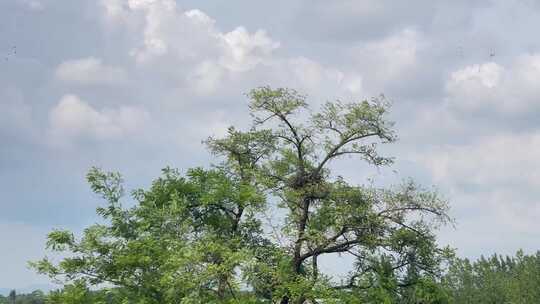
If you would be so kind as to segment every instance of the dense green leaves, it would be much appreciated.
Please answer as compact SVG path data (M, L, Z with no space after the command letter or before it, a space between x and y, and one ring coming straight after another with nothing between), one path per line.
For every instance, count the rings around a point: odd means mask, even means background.
M47 258L32 264L37 270L61 281L77 282L77 291L89 285L108 284L123 288L143 303L173 303L190 298L223 298L239 291L240 285L236 280L237 267L250 256L247 248L255 243L259 229L259 222L255 217L247 215L239 221L237 214L240 207L250 214L259 208L264 199L263 195L248 185L236 183L220 170L192 169L184 178L175 170L165 169L161 178L157 179L148 191L138 190L133 192L133 198L139 202L134 208L124 209L119 202L121 195L120 177L116 174L103 173L97 169L92 169L88 177L93 189L107 199L108 205L98 210L105 219L109 220L108 224L94 225L86 229L78 241L68 231L54 231L50 233L47 245L52 250L69 252L71 256L54 265Z

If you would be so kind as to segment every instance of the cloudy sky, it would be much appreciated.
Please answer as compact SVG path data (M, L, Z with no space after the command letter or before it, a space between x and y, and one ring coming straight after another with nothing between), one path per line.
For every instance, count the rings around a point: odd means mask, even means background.
M26 269L26 262L43 256L44 236L53 228L67 228L78 231L95 221L94 210L100 203L83 180L90 165L123 172L129 188L147 186L165 166L185 168L208 165L212 160L200 142L209 135L222 135L228 125L249 125L245 94L251 88L264 85L293 87L307 94L313 109L328 99L359 100L384 93L393 103L392 115L401 141L384 150L398 159L392 170L374 170L350 160L335 165L339 173L361 184L368 176L385 183L411 176L427 186L436 185L450 201L457 227L440 231L441 242L458 248L461 256L476 257L483 253L511 253L520 248L529 252L538 249L540 208L540 40L536 29L540 28L540 5L536 0L464 1L403 1L357 0L237 1L111 0L1 0L0 13L0 287L23 288L48 281Z

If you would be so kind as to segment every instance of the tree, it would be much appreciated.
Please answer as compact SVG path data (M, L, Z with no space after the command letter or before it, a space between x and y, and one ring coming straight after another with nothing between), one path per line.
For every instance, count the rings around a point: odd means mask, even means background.
M335 159L349 155L356 156L376 166L384 166L392 163L392 159L378 154L377 144L394 142L396 138L390 122L386 118L388 106L383 97L357 103L330 102L325 104L320 112L310 115L306 121L297 121L300 115L308 116L308 107L304 96L293 90L263 87L252 91L249 95L251 102L250 106L254 119L253 130L243 133L231 129L227 138L209 140L210 148L216 153L224 156L229 163L236 160L238 154L235 149L238 137L252 138L250 145L267 153L248 157L257 161L251 167L256 169L258 177L257 182L265 186L268 192L279 200L279 207L285 210L287 217L282 230L288 242L279 253L284 253L282 267L268 267L278 270L273 276L277 283L272 295L283 303L302 303L307 299L313 300L324 295L338 297L343 293L360 293L378 279L377 257L383 255L393 276L412 268L420 273L435 273L445 251L437 247L432 232L434 224L448 222L446 201L440 199L435 192L423 190L411 181L393 189L377 189L367 186L351 186L342 178L332 176L329 165ZM331 286L327 277L319 273L318 260L322 255L335 253L348 254L357 257L356 269L351 272L349 282L341 286ZM411 285L415 282L398 279L395 287ZM261 149L260 141L273 144L273 149ZM247 155L252 150L246 149Z
M15 290L11 290L8 296L8 297L10 304L15 304L17 297L16 291Z
M311 113L304 96L293 90L262 87L248 93L254 123L250 130L240 131L231 126L225 138L209 138L206 142L209 148L222 161L209 170L190 169L184 178L177 170L165 169L162 177L155 181L149 190L138 190L131 193L137 205L127 210L119 203L124 191L119 174L92 169L88 175L92 189L106 199L108 206L97 210L109 223L89 227L79 241L68 231L54 231L49 236L48 247L72 254L57 265L46 259L33 264L38 271L69 282L94 285L107 282L125 291L126 300L138 299L138 303L243 303L271 301L281 303L303 303L325 298L325 302L355 303L365 300L390 303L403 300L413 286L440 276L440 265L449 251L437 246L433 230L448 222L447 203L434 191L425 189L410 181L391 188L378 188L372 185L352 185L331 170L331 162L345 156L354 156L375 166L388 166L393 160L378 153L378 145L396 141L393 124L387 120L389 104L381 97L356 103L328 102L319 112ZM319 257L333 254L350 255L356 259L345 284L337 285L319 267ZM287 215L279 227L262 221L267 208Z
M38 271L65 282L75 282L70 292L57 295L70 298L75 302L86 297L86 286L107 283L121 288L124 293L118 296L126 301L138 301L135 303L173 303L195 301L223 301L227 298L235 297L240 288L233 274L235 269L248 255L248 248L257 242L258 222L252 215L264 199L257 190L237 183L220 170L191 169L184 178L176 170L164 169L163 176L155 181L150 189L133 191L132 196L138 203L134 208L123 209L119 202L124 192L120 175L113 173L105 173L94 167L87 176L93 190L108 201L107 207L98 209L98 213L108 220L109 224L96 224L86 229L82 238L78 242L70 231L54 231L48 235L48 247L53 250L70 252L72 256L55 265L47 258L32 264Z

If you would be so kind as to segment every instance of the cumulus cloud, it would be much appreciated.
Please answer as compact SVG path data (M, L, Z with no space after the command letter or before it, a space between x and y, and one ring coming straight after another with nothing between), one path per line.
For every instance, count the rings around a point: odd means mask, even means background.
M481 65L476 64L471 66L468 66L464 68L452 73L450 86L453 85L465 84L468 82L473 82L487 88L493 88L497 86L500 81L501 75L504 69L499 65L493 62L489 62Z
M142 108L129 106L123 106L116 108L95 109L88 103L75 95L64 95L49 114L50 130L53 140L63 142L71 140L80 137L88 137L93 139L102 140L119 138L124 136L131 135L144 128L145 124L149 119L149 113Z
M446 85L448 96L448 103L459 110L466 111L493 111L500 114L513 115L525 114L530 111L539 107L537 100L540 90L538 83L540 79L540 54L520 55L506 66L495 62L489 62L481 64L475 64L461 68L451 74Z
M225 80L236 77L233 75L251 71L261 64L268 64L271 60L274 52L281 44L274 40L262 28L251 33L244 26L239 26L228 32L220 30L215 24L215 20L199 9L181 10L173 0L155 0L151 1L135 0L102 1L105 13L109 21L117 21L108 24L107 27L122 30L132 38L129 53L134 60L139 70L147 71L151 74L175 82L177 86L191 87L197 92L204 95L212 94Z
M470 142L501 131L510 132L533 130L538 127L536 117L540 108L540 104L537 99L540 94L540 88L537 84L540 79L540 53L520 54L505 61L498 62L492 61L459 66L446 74L440 93L433 102L421 104L413 103L415 110L415 119L407 121L409 134L421 141L429 140L429 143ZM430 128L430 132L423 131Z
M215 20L199 9L181 10L174 0L116 0L103 2L106 16L119 22L107 26L123 29L133 38L130 52L138 68L166 81L171 81L175 87L184 87L201 96L210 96L225 87L243 89L248 82L256 86L264 84L281 85L293 85L310 93L319 93L325 89L336 90L338 95L343 92L347 94L357 96L364 92L362 75L352 71L344 71L338 68L325 65L304 56L278 56L275 51L281 47L281 43L273 38L263 29L252 31L243 26L238 26L230 31L224 31L217 27ZM408 45L402 46L390 41L379 47L402 47L396 51L401 56L412 56L404 53L415 51L405 50ZM368 47L372 53L380 53L379 49ZM405 32L406 39L415 34ZM395 70L400 68L394 65L390 68ZM404 61L412 58L400 58Z
M101 59L92 57L78 59L65 61L58 66L56 70L56 77L60 80L69 83L84 85L112 85L124 83L127 79L127 76L123 68L108 66L104 64Z
M257 30L254 34L250 34L244 27L239 27L232 31L224 34L221 37L224 43L224 52L220 59L220 63L229 70L236 71L243 71L248 70L254 67L272 54L272 52L280 46L280 43L274 41L268 36L264 30Z
M231 71L245 71L251 69L271 55L274 50L279 47L279 42L273 41L264 30L258 30L253 34L248 32L245 28L240 26L229 32L222 32L215 25L215 20L203 12L196 9L185 11L180 10L174 1L166 0L147 1L137 0L130 0L123 6L116 2L107 7L108 14L115 14L122 7L128 12L141 12L144 19L142 30L143 35L141 46L136 47L130 52L140 64L149 63L161 58L178 62L193 62L200 63L211 58L220 66ZM129 15L133 18L140 18L142 15Z

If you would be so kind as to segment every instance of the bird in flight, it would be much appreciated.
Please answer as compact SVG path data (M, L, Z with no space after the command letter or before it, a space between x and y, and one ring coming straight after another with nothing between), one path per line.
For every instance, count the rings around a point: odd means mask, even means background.
M16 56L17 52L17 48L16 46L12 46L9 51L5 56L5 60L7 61L12 57Z

